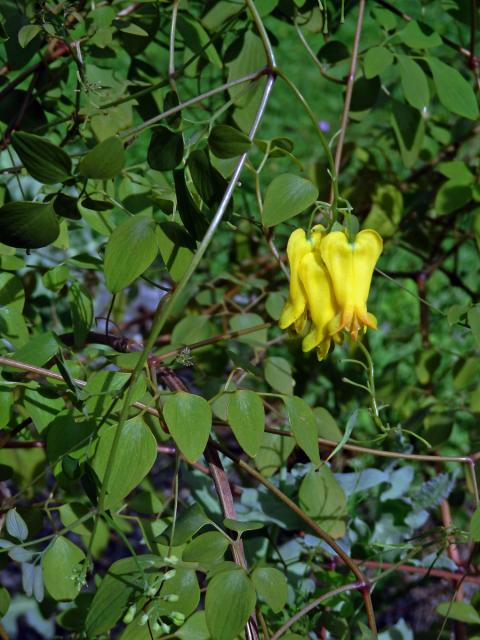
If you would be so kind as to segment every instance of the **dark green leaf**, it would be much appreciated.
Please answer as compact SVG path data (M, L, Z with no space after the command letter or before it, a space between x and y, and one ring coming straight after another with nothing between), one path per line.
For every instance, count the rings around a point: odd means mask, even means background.
M414 108L400 102L394 101L391 119L392 127L394 131L401 154L403 162L406 167L411 168L416 162L422 146L424 137L425 127L424 121L420 113Z
M208 141L209 146L213 154L220 158L231 158L242 155L250 150L252 143L248 136L240 130L228 125L217 125L211 130Z
M175 170L173 174L177 199L177 206L180 217L187 231L194 239L199 240L202 238L208 226L204 216L195 203L187 187L185 180L185 175L183 170Z
M183 552L182 556L182 560L189 562L211 563L223 558L230 544L227 538L218 531L211 531L200 535L194 538L187 546Z
M173 132L169 128L162 126L154 128L148 149L147 156L148 163L151 168L160 171L166 171L175 169L181 162L183 157L184 149L183 137L181 133Z
M60 227L54 211L53 202L44 204L34 202L19 201L6 204L0 208L0 235L2 243L13 247L31 249L43 247L55 241L60 233Z
M124 166L125 156L123 144L118 137L111 137L102 141L87 153L82 159L79 164L78 170L81 175L89 178L105 180L113 178L119 174Z
M362 77L356 80L353 87L351 102L351 111L356 112L361 112L372 108L376 101L380 91L380 80L377 76L369 79Z
M15 133L12 137L12 144L21 161L30 175L38 181L46 184L50 184L62 182L69 178L71 174L71 161L69 156L64 150L45 139L36 135L21 131Z

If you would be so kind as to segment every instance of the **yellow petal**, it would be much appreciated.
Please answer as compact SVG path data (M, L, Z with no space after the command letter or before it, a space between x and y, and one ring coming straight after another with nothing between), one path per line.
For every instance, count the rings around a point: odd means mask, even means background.
M345 328L350 334L355 341L365 326L376 327L376 320L367 310L367 300L374 268L383 247L383 240L375 230L367 229L358 233L354 243L349 243L346 234L340 231L329 233L322 241L319 249L332 280L335 297L341 312L341 316L334 319L329 328L330 334Z
M324 340L328 339L327 353L330 342L328 328L329 323L336 314L337 311L333 294L331 280L323 262L318 253L313 252L305 255L300 264L299 275L306 293L308 304L308 309L312 322L312 329L303 340L302 347L303 351L309 351L321 344Z
M280 329L284 329L297 322L305 313L307 301L304 289L299 276L299 266L302 259L306 254L312 251L312 245L306 238L304 229L296 229L290 236L287 246L287 254L290 266L290 286L289 297L282 312L279 322ZM299 323L303 326L305 321ZM295 328L297 329L298 323Z

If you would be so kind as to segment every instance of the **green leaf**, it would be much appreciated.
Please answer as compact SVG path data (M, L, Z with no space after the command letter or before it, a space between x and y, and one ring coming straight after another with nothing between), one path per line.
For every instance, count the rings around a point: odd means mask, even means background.
M410 57L403 55L398 55L397 59L399 66L402 86L405 98L410 105L419 110L425 109L428 105L430 96L427 78L424 72L418 63Z
M83 157L79 164L78 170L81 175L88 178L105 180L113 178L119 174L124 166L125 158L124 145L118 137L111 137L104 140L98 144Z
M185 228L190 235L196 240L200 240L206 232L208 225L204 216L194 201L187 187L185 179L185 174L184 170L175 170L173 173L177 203L178 212Z
M227 528L238 533L240 535L247 531L252 531L261 529L265 527L265 523L261 522L249 521L243 521L235 520L231 518L225 518L223 521L223 525Z
M18 33L18 41L21 47L23 48L27 47L30 42L34 39L36 35L40 33L42 29L39 25L29 25L22 26Z
M215 66L221 68L222 62L213 44L211 38L207 33L199 21L195 20L184 13L179 13L177 21L177 27L179 32L183 38L186 46L195 53L202 56Z
M182 554L182 561L189 562L212 563L223 558L230 544L227 538L221 533L217 531L211 531L200 535L195 538L187 545Z
M480 507L477 507L472 516L470 524L470 535L471 539L475 542L480 542Z
M210 406L204 398L181 391L176 393L166 401L163 410L164 417L170 432L177 445L188 460L194 462L202 455L208 441L212 423L212 414Z
M25 301L25 294L22 280L14 274L5 272L0 274L0 307L9 307L12 309L21 313L23 309Z
M298 445L307 455L315 465L320 465L320 462L317 431L315 417L310 407L305 400L296 396L284 397L284 401L287 412L290 425L296 441Z
M181 279L191 262L193 255L192 249L194 249L196 244L192 237L188 234L183 226L173 222L166 221L156 226L156 236L161 257L172 279L177 282Z
M381 46L377 46L369 49L366 54L364 60L365 76L368 80L379 75L393 64L393 54L386 48Z
M480 347L480 305L478 304L471 307L468 311L467 316L470 327L478 347Z
M445 215L457 210L470 202L472 198L472 186L461 182L460 183L453 179L451 179L444 182L436 194L434 207L436 215Z
M151 574L153 570L158 573L158 567L162 566L163 562L158 556L150 555L136 555L138 556L124 558L113 563L101 583L89 609L85 624L85 630L89 638L95 638L107 632L121 619L130 603L144 592L145 584L145 576Z
M253 572L251 576L252 581L260 597L267 603L274 613L279 613L283 608L287 601L287 591L288 587L285 575L278 569L271 567L258 567Z
M113 508L135 488L140 484L152 467L157 457L157 444L155 438L150 430L140 418L133 418L124 423L119 437L112 468L106 489L105 509ZM116 425L109 425L101 432L93 463L93 468L100 480L103 480L116 431L120 427Z
M6 528L9 535L14 538L18 540L23 541L27 539L28 535L28 528L24 520L21 515L17 512L16 507L7 511L5 522Z
M107 245L105 252L104 268L106 285L112 293L117 293L142 275L155 259L158 252L158 248L155 231L155 223L149 218L142 215L138 215L124 221L113 233Z
M10 595L6 588L2 587L0 587L0 618L3 618L6 614L9 608L10 604Z
M232 316L230 320L230 326L233 331L238 331L263 324L264 322L263 318L257 314L253 313L245 313ZM233 338L237 341L258 348L265 347L267 340L267 328L263 328L253 332L243 335Z
M371 109L376 102L379 94L381 85L378 76L369 79L365 77L361 77L356 80L353 87L351 102L351 108L352 112L362 112Z
M265 414L262 400L255 392L248 390L237 390L232 394L228 404L228 421L238 442L244 451L251 457L255 457L261 445L263 437L265 421Z
M435 608L438 614L453 620L470 624L480 624L480 616L474 607L469 603L462 601L448 601L440 604Z
M292 375L292 371L291 364L284 358L276 356L272 356L265 359L264 364L265 381L276 391L285 395L292 395L293 393L294 381Z
M393 185L389 184L378 185L372 197L372 207L367 217L364 222L364 228L373 228L384 238L392 237L395 233L402 219L404 205L402 192Z
M182 161L184 152L184 145L182 133L173 132L165 126L154 127L147 154L147 159L148 163L152 169L160 171L166 171L175 169Z
M72 600L76 598L82 585L80 578L81 573L85 556L82 550L65 537L59 535L48 548L42 558L42 568L45 586L50 595L56 600Z
M206 515L202 507L198 504L194 504L178 517L174 530L174 535L172 541L172 546L178 546L183 544L189 540L201 529L205 526L211 524L211 520ZM172 526L162 534L162 539L164 538L170 541L170 535L172 531Z
M400 31L399 31L397 35L404 44L413 49L426 49L436 47L442 45L442 40L439 34L423 23L412 20Z
M195 570L191 569L178 567L174 577L169 580L164 582L157 601L158 610L160 615L168 615L177 612L182 613L185 617L191 614L197 607L200 599L200 590ZM172 595L178 596L178 600L172 601L168 601L168 596Z
M213 154L219 158L223 159L236 157L248 152L252 145L250 138L243 132L231 126L222 124L213 127L208 139L209 146Z
M12 144L21 161L30 175L37 180L45 184L52 184L62 182L68 179L71 174L71 161L69 155L61 148L53 144L47 140L39 136L21 131L15 133L12 137Z
M219 204L227 188L228 184L224 177L212 166L208 153L204 150L197 150L189 154L187 163L194 186L203 201L211 208L216 208ZM227 216L233 209L233 199L232 197L227 208Z
M182 640L210 640L210 634L207 625L204 611L197 611L188 619L182 627L175 632L175 635Z
M335 420L329 412L329 411L321 407L315 407L313 411L317 425L318 437L331 440L338 443L342 437L342 433Z
M94 320L94 313L93 302L86 288L75 280L71 285L68 292L68 298L73 330L74 342L76 348L80 348L84 346L86 338Z
M276 225L294 216L303 211L311 205L317 200L319 194L318 189L313 183L306 179L293 174L283 174L275 178L266 189L262 219L263 224L268 227Z
M0 207L0 232L1 242L6 245L18 248L32 249L47 246L56 240L60 232L60 227L53 206L53 202L43 203L19 201L9 203Z
M416 162L422 147L425 130L425 123L419 111L410 106L394 100L391 119L392 128L395 134L400 151L403 163L407 168L411 168Z
M269 477L275 474L278 469L285 463L295 447L295 439L266 432L260 449L255 459L255 464L264 477Z
M344 492L328 466L324 463L319 469L310 471L302 481L299 491L299 505L311 517L328 533L334 538L340 538L346 534L347 504Z
M208 584L205 603L206 621L213 640L233 640L241 633L254 609L256 601L255 589L251 581L244 571L240 568L232 571L224 571L214 576Z
M28 342L28 343L15 352L13 357L20 361L37 366L43 366L59 352L59 345L54 334L50 332L45 332L45 333L33 336Z
M440 101L446 109L465 118L476 120L479 114L477 99L471 85L456 69L436 58L428 57L426 60L431 70L438 95Z

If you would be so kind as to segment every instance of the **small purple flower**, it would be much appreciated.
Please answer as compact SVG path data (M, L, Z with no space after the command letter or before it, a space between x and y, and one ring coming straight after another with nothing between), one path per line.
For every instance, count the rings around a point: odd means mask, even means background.
M330 129L330 123L326 121L322 120L320 120L318 124L319 124L319 127L322 132L328 132Z

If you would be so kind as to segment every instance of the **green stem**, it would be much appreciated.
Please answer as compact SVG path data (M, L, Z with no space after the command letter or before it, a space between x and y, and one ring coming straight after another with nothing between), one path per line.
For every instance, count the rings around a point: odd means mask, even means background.
M326 155L332 183L333 194L332 207L333 221L335 221L337 217L337 211L339 195L337 179L334 159L327 141L319 125L318 120L312 110L305 98L296 86L290 79L287 74L280 69L277 70L277 75L281 77L294 94L303 107L311 121L318 136L323 149Z

